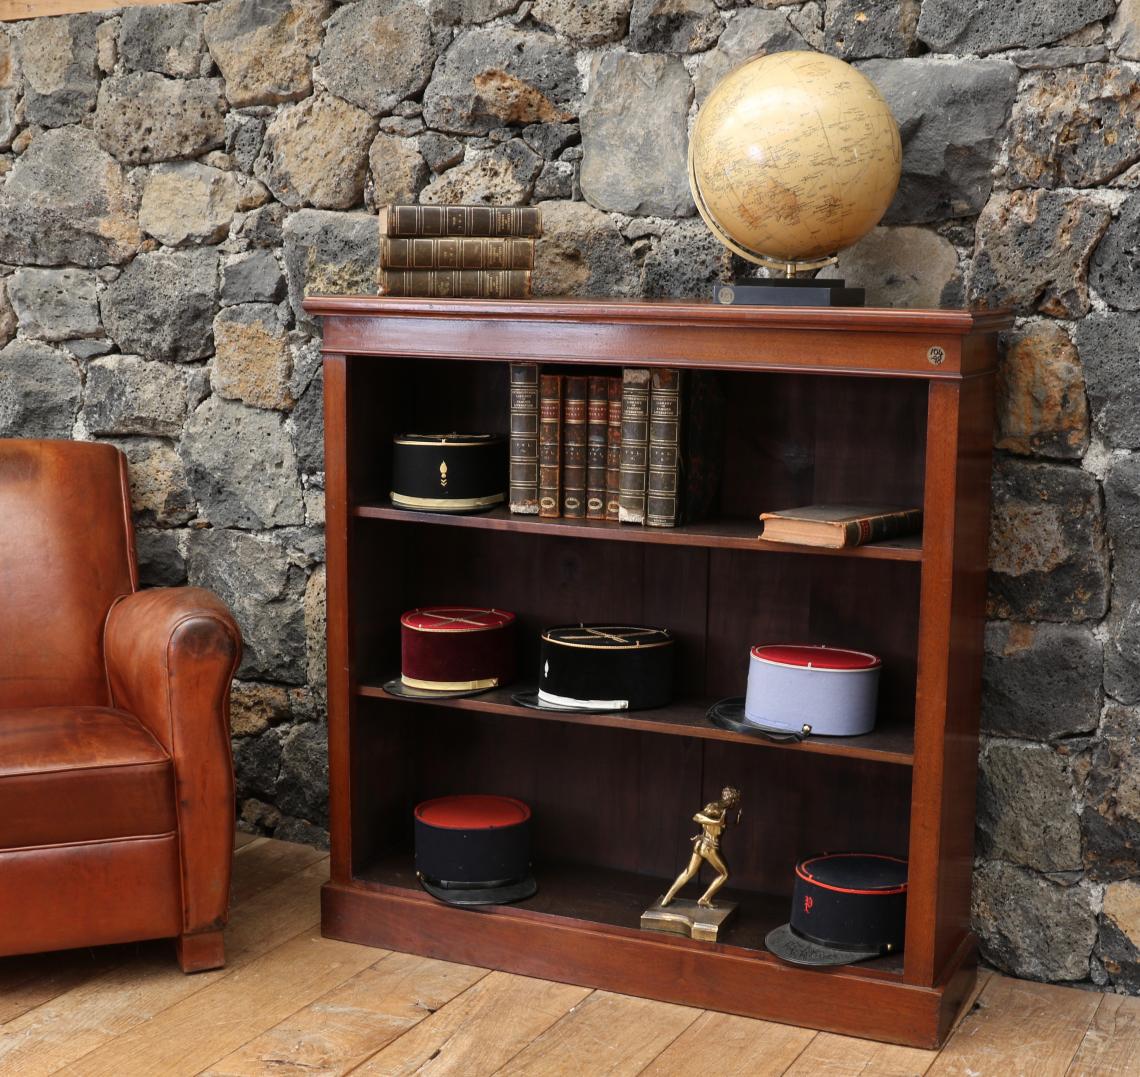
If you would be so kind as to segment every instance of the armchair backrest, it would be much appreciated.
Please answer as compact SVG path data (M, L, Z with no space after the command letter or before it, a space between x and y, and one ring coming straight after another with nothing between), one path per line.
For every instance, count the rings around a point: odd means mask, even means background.
M0 708L106 704L108 696L102 649L103 625L114 598L138 588L126 461L119 449L107 444L53 440L0 439Z

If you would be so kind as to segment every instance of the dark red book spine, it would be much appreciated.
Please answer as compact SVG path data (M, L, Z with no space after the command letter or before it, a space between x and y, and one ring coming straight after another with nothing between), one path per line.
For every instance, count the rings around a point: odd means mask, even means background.
M539 383L539 517L556 517L560 516L561 494L561 434L562 412L562 379L560 375L540 374Z
M607 433L609 404L608 397L608 379L603 376L591 376L588 380L587 429L586 517L590 519L605 520L606 502Z
M607 378L608 400L607 442L606 453L606 491L605 520L619 521L619 506L621 447L622 381L620 377Z
M585 516L586 482L587 416L588 380L585 376L565 376L563 393L562 446L562 516L569 518L581 518Z

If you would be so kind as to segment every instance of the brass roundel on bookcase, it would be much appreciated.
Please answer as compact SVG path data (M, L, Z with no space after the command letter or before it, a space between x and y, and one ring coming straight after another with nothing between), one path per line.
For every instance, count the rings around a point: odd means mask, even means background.
M939 366L943 363L946 357L945 350L940 346L934 345L929 348L927 354L927 358L932 365Z

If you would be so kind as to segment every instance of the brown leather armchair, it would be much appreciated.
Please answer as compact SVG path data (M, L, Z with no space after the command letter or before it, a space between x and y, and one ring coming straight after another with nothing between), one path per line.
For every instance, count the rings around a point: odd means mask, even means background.
M108 444L0 439L0 956L164 937L175 938L180 966L188 973L224 965L222 929L227 917L234 821L234 792L227 698L242 646L238 629L227 608L208 591L187 587L139 591L124 454Z

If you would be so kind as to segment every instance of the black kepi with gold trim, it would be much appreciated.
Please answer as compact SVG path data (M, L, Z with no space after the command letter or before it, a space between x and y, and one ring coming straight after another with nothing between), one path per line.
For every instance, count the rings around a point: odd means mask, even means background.
M393 506L411 510L460 513L477 512L492 508L506 500L508 477L507 440L500 435L468 433L430 434L396 434L393 440L391 502Z
M603 711L648 709L666 706L672 700L675 639L667 629L630 624L580 624L552 627L542 634L540 645L540 675L537 701L540 706Z

